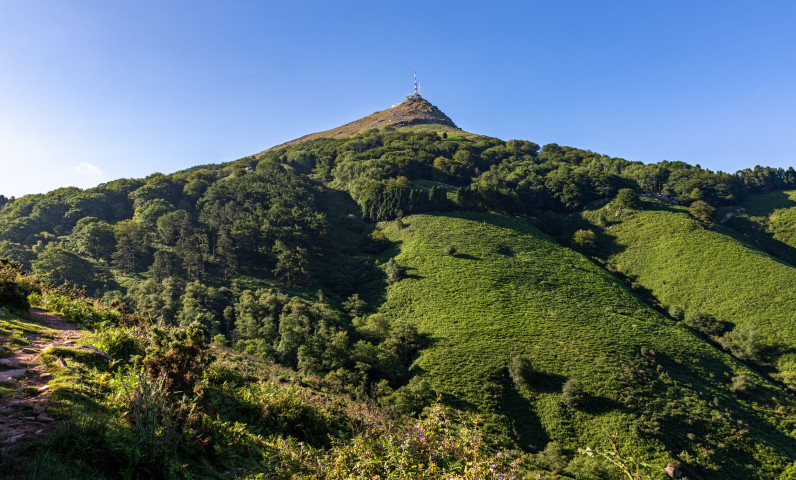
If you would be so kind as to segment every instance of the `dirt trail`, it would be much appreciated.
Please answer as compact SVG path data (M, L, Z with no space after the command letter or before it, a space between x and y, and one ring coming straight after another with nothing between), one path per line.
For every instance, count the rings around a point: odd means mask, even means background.
M31 315L40 321L43 325L58 331L58 335L55 339L44 338L40 335L34 334L25 335L32 344L16 351L12 356L2 360L8 370L2 371L0 375L20 377L16 382L16 395L0 407L0 447L49 433L59 423L46 414L50 398L49 383L52 375L48 373L39 358L40 353L50 344L61 345L73 344L82 337L73 324L67 322L55 315L38 309L30 309Z

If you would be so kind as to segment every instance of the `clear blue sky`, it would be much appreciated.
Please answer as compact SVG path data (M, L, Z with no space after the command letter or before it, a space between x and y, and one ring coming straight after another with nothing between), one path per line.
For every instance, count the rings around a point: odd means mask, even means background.
M759 164L785 167L796 163L796 1L607 1L428 2L186 1L34 1L0 0L0 194L20 196L69 185L88 187L119 177L142 177L156 171L168 173L194 165L233 160L307 133L331 128L398 103L412 89L412 71L417 69L424 95L465 130L507 139L520 138L543 144L553 142L645 162L679 160L729 172Z

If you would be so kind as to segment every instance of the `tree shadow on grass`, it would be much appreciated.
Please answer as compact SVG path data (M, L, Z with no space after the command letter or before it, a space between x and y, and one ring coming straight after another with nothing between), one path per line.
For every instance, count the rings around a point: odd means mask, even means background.
M498 412L506 418L510 424L519 446L525 450L540 450L551 440L534 410L533 405L520 391L511 380L508 375L504 374L501 379L502 395L498 404ZM551 377L552 382L558 380Z

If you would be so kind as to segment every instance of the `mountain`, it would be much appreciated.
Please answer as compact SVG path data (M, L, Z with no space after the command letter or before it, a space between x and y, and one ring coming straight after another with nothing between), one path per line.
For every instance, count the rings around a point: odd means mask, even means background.
M277 149L320 138L344 138L373 129L380 129L389 127L398 129L411 126L424 125L434 126L439 132L458 133L464 132L456 126L453 121L438 108L418 95L409 95L405 101L395 105L386 110L376 112L365 117L332 129L307 135L272 147L265 151Z
M758 167L728 175L679 162L645 164L566 146L467 134L428 101L413 97L389 110L237 160L138 179L118 179L88 190L69 188L7 200L0 208L0 255L20 263L0 261L0 304L16 319L0 325L1 356L14 355L26 344L25 306L29 302L82 323L88 344L113 356L111 365L83 352L65 358L70 368L59 368L55 355L43 356L55 375L53 413L65 425L60 434L20 447L25 455L0 456L1 471L16 458L33 458L29 465L55 465L77 477L108 478L124 470L132 478L156 471L181 479L194 468L205 476L329 478L318 465L335 465L337 478L352 477L366 464L370 476L423 471L428 477L457 475L472 460L495 478L511 457L526 478L617 479L623 474L602 458L577 454L584 446L613 453L609 433L621 453L659 466L651 475L660 479L667 464L692 479L787 479L796 469L796 401L793 396L793 303L788 294L796 269L789 259L796 171ZM0 403L34 393L16 380L0 386ZM406 444L418 455L405 456L394 446ZM460 412L442 414L441 404Z

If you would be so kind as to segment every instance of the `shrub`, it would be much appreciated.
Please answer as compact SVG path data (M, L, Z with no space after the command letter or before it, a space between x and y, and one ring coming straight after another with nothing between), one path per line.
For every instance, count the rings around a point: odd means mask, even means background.
M616 203L620 205L625 208L629 208L634 209L639 207L640 201L638 194L632 189L628 188L623 188L618 191L616 198Z
M731 382L732 380L731 389L732 391L738 393L747 393L753 390L755 386L754 380L748 373L742 373L738 375L731 378Z
M164 378L164 387L170 391L192 392L197 381L202 375L205 368L213 359L206 344L206 339L208 335L207 329L196 320L185 328L165 328L153 325L149 330L151 343L146 350L146 355L142 362L150 379Z
M514 459L507 452L497 451L487 441L488 437L478 423L455 417L441 405L435 405L424 419L398 427L391 427L385 431L370 430L344 443L340 441L331 449L317 453L313 458L304 460L304 464L318 470L300 478L389 478L393 479L444 478L456 479L509 480L524 478L520 469L520 459Z
M587 230L579 229L573 235L572 243L576 247L582 250L586 250L590 249L594 246L596 237L595 233L591 230Z
M533 375L533 370L531 361L529 357L525 355L517 355L512 360L508 367L509 374L515 385L528 387L531 383Z
M95 331L87 337L88 343L98 349L110 355L115 361L128 362L132 357L144 354L144 339L140 332L134 327L110 327Z
M568 379L562 387L561 399L561 403L568 407L568 408L577 409L584 405L585 396L581 382L576 379Z
M684 310L680 307L675 305L668 307L668 315L672 318L676 320L683 320L684 318Z
M176 458L177 448L181 443L180 438L181 425L189 413L187 404L179 403L176 409L165 388L165 378L151 380L142 371L134 377L131 388L125 388L127 408L126 419L130 428L129 449L134 453L130 468L140 474L147 474L162 478L172 478L178 466Z
M742 360L748 360L760 363L764 363L763 353L764 347L761 336L754 325L750 324L746 324L732 330L719 339L719 343L733 355Z
M401 280L404 276L404 269L398 265L394 258L391 258L383 267L387 277L388 284L392 284L396 283Z
M4 258L0 258L0 306L6 306L17 311L26 311L30 307L28 296L31 292L31 288L22 275L21 264Z
M690 311L684 318L684 323L691 328L706 335L720 335L725 329L727 325L723 322L718 320L711 315L707 313L696 311Z
M713 217L716 209L708 203L701 200L697 200L692 203L689 207L689 213L696 219L708 223L712 222Z
M456 246L452 245L447 245L443 250L443 254L447 256L455 256L457 252Z

